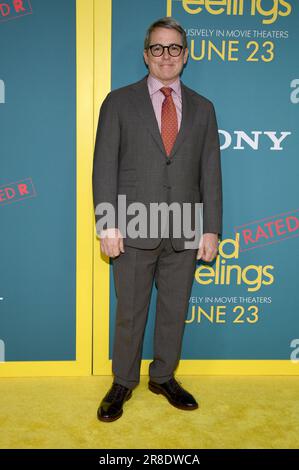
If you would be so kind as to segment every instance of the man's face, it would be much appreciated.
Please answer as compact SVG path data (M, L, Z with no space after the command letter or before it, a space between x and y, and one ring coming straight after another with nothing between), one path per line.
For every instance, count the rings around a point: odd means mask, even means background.
M159 57L154 57L150 50L144 50L144 59L149 69L150 74L159 80L165 85L169 85L175 81L179 76L185 63L186 63L188 55L188 49L182 51L178 57L173 57L169 54L167 49L164 49L163 55ZM166 46L173 44L183 45L182 42L182 36L177 30L159 27L152 32L150 38L150 45L159 44Z

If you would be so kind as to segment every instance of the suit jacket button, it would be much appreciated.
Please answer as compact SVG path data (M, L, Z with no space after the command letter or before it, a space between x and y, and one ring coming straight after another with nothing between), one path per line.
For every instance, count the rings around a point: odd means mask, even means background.
M171 161L169 160L167 160L166 164L169 165L171 164Z

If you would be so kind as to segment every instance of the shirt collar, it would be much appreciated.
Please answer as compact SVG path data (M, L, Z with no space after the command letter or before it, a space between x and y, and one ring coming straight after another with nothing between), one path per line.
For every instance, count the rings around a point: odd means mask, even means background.
M165 86L161 81L149 74L148 77L147 81L149 92L151 97L163 87ZM179 98L181 99L181 83L179 77L168 87L172 88Z

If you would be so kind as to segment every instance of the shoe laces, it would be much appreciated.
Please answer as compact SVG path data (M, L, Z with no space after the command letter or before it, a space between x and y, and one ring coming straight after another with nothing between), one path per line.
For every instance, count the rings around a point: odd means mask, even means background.
M106 396L107 401L115 401L123 399L124 396L128 390L129 389L125 387L120 384L115 384L117 383L113 384L109 392L108 393L107 398Z
M176 381L177 380L173 378L169 380L169 384L171 388L174 392L181 392L182 390L182 386L181 388L180 383L182 382Z

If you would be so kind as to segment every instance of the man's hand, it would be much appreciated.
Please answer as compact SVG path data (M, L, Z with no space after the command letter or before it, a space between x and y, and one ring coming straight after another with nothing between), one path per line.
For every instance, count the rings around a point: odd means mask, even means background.
M218 234L214 233L204 233L201 238L200 240L199 247L197 255L197 259L201 259L208 262L212 261L217 255L218 249Z
M118 228L109 228L101 231L100 236L100 245L102 253L109 257L113 258L118 256L121 252L124 253L124 248L123 237L121 233Z

